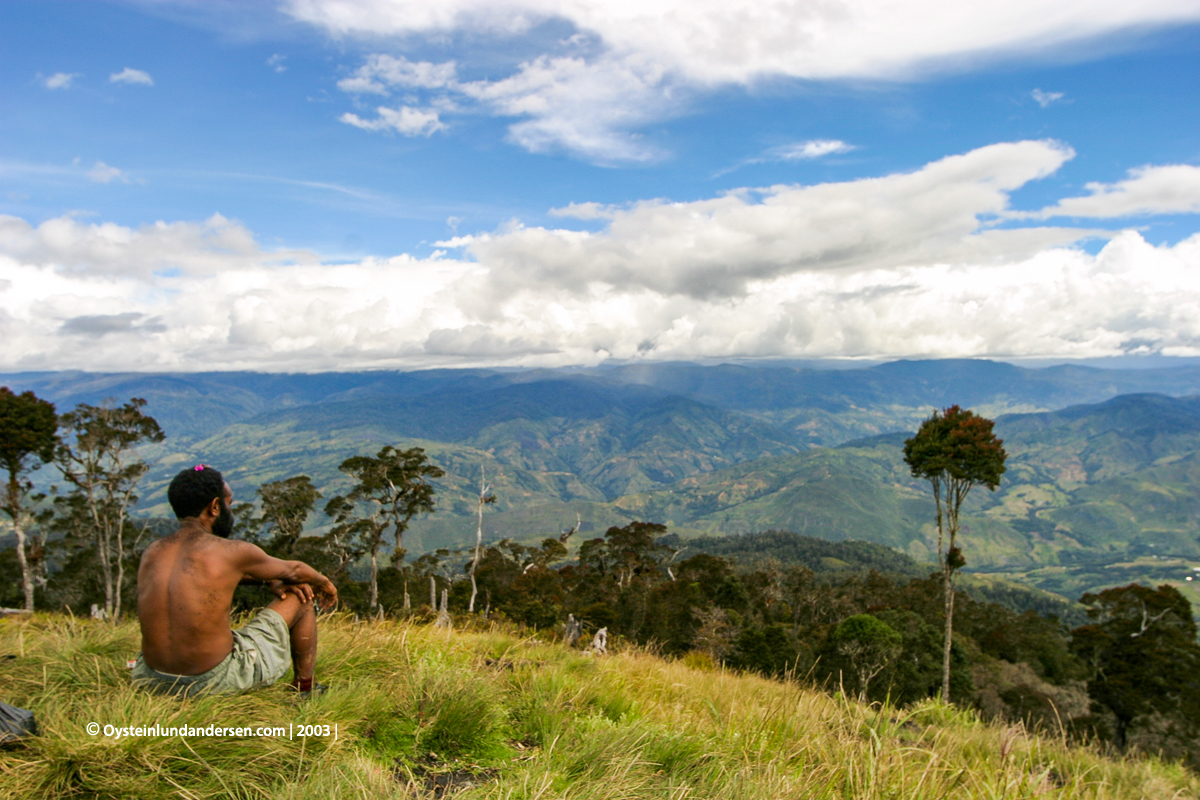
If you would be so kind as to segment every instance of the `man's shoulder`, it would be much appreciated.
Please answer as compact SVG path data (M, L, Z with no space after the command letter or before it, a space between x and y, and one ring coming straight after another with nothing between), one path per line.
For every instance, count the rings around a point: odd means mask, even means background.
M164 555L169 551L195 556L199 555L234 560L253 556L262 551L257 546L245 541L227 539L207 533L199 533L180 530L152 542L143 553L143 560L149 559L153 560Z
M215 536L210 536L211 541L205 543L224 557L238 561L259 558L266 554L259 546L243 540L227 539Z

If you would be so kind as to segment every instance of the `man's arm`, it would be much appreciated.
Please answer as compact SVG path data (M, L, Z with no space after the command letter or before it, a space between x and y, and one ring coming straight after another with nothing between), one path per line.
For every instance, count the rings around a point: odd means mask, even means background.
M283 560L270 556L257 546L243 542L236 542L237 548L236 564L242 573L242 581L250 580L270 584L278 582L291 586L306 585L316 592L325 606L332 606L337 600L337 589L330 580L304 562Z

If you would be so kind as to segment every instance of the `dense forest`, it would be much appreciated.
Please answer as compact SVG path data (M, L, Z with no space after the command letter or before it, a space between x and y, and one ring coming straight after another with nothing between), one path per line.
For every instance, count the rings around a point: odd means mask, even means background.
M257 544L276 557L304 560L335 580L344 610L360 616L398 617L504 620L584 648L597 632L656 650L664 655L808 683L868 700L904 704L943 692L944 580L895 550L864 542L828 542L784 531L682 540L654 521L634 521L585 540L578 524L535 543L506 539L484 543L482 519L493 497L483 485L478 499L479 531L476 547L437 550L408 560L402 536L411 520L434 509L432 481L443 473L420 449L383 448L377 455L348 457L340 469L354 481L351 491L327 499L305 474L261 485L255 502L235 505L235 536ZM1179 758L1200 767L1200 652L1190 603L1172 587L1131 585L1083 595L1086 619L1076 625L1029 602L1026 609L957 591L949 689L951 699L993 717ZM19 542L0 552L0 604L116 618L133 610L139 554L153 539L174 530L174 520L134 517L137 484L147 469L136 448L163 435L136 399L120 407L81 406L56 418L51 444L40 448L11 436L4 439L9 491L4 509ZM34 493L27 474L40 463L56 465L64 480L48 495ZM234 600L240 612L266 603L266 589L243 586ZM304 535L305 522L321 502L333 525L318 535ZM26 419L9 412L0 425Z

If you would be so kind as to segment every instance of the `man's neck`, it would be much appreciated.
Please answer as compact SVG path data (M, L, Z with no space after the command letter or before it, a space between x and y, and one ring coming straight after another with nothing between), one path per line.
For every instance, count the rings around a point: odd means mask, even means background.
M176 531L176 535L182 538L190 538L199 537L205 535L212 535L211 524L206 526L202 520L198 518L191 517L181 520L179 529Z

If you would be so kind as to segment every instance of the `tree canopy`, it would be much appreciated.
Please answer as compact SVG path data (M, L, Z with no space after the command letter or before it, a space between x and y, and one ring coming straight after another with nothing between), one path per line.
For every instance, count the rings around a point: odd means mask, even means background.
M17 540L17 558L20 569L25 608L32 611L34 603L34 573L39 571L42 547L40 542L35 542L34 553L26 553L25 502L32 485L22 477L28 472L51 460L59 443L57 432L58 420L53 403L38 398L32 391L16 394L6 387L0 387L0 465L7 473L8 477L1 507L10 517Z

